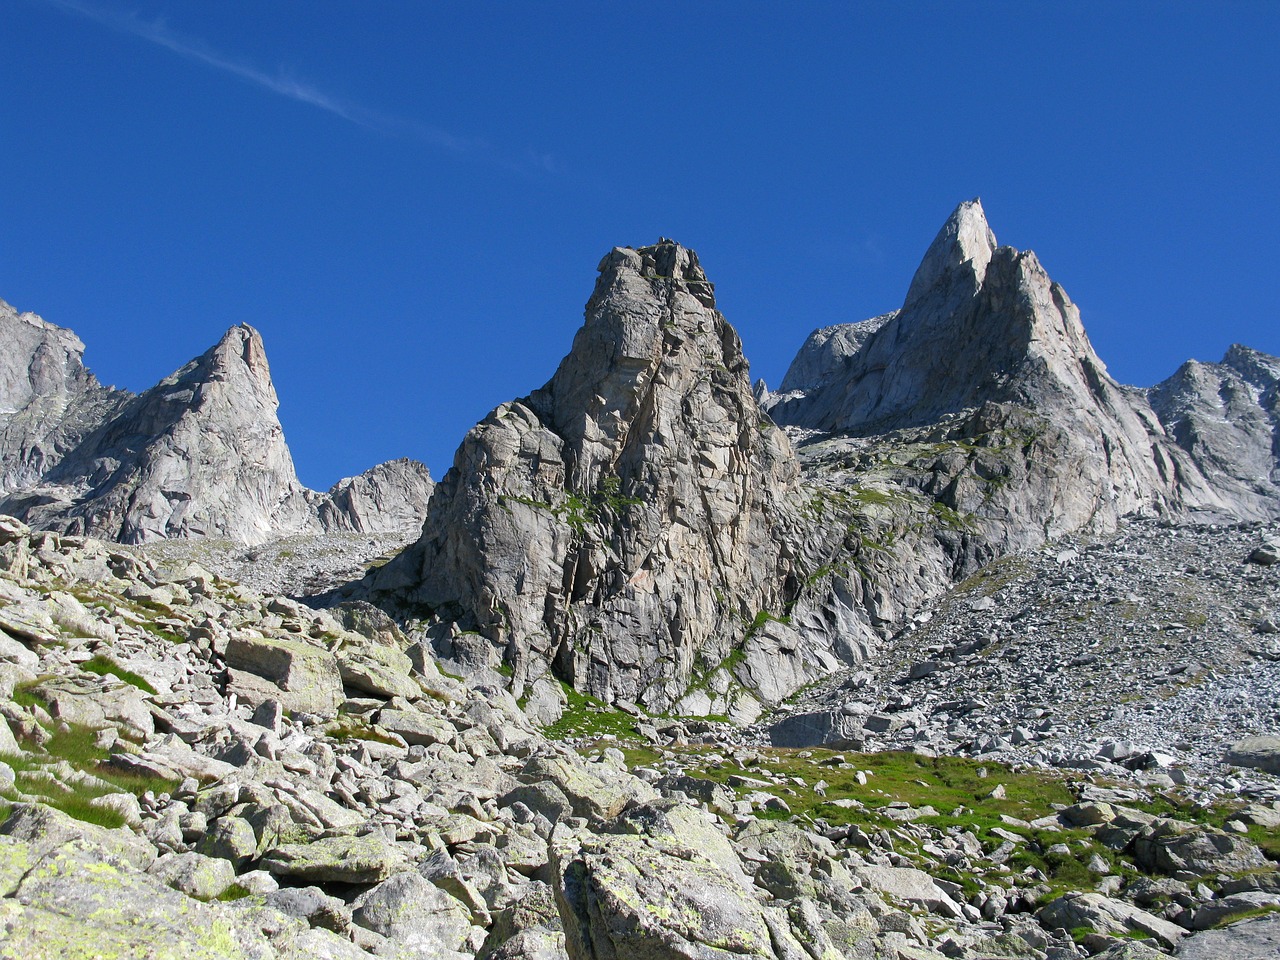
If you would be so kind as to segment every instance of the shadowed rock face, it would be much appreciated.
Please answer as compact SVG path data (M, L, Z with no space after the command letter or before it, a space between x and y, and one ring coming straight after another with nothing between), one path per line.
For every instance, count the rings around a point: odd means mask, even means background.
M1274 516L1280 497L1280 359L1240 345L1233 345L1218 365L1189 360L1174 375L1149 391L1150 402L1171 438L1188 453L1193 462L1242 516Z
M50 470L92 430L121 407L131 396L126 392L102 386L83 365L84 344L70 331L47 322L32 313L21 313L0 300L0 339L5 345L0 352L0 497L38 482Z
M751 624L770 611L780 616L789 593L795 593L794 565L784 545L785 502L798 473L787 440L755 405L738 336L714 307L714 294L693 252L665 240L645 249L617 248L607 255L572 349L548 384L527 398L502 405L469 433L439 486L420 542L375 578L374 590L430 606L482 632L504 650L521 675L536 676L554 664L559 675L605 698L637 700L659 711L676 707L696 674L710 672L742 644Z
M6 305L0 312L0 325L16 347L0 358L0 464L4 469L3 509L39 527L135 543L172 538L223 538L250 544L296 532L414 530L420 525L432 484L424 466L399 460L338 484L327 496L309 491L299 483L277 414L278 402L260 334L247 324L234 327L211 349L140 396L100 386L81 362L83 346L75 335L29 314L19 315Z

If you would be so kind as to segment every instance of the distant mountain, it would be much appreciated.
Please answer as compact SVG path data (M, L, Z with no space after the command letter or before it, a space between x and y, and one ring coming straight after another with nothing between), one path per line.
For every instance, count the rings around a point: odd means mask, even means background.
M1166 382L1144 391L1114 382L1091 346L1076 307L1030 252L999 246L977 200L959 204L929 247L899 310L860 323L826 326L809 336L776 394L750 384L747 361L695 253L666 238L648 248L616 248L603 259L583 324L553 378L531 395L499 406L465 436L451 469L436 489L421 464L394 460L318 494L300 485L276 414L277 400L259 334L247 325L233 328L209 351L140 396L101 386L82 365L83 344L70 332L4 306L0 324L12 348L0 367L0 508L40 527L137 543L173 538L227 538L247 544L321 532L421 534L402 554L331 596L367 599L424 624L437 653L464 667L508 665L513 686L536 716L555 717L564 701L560 680L610 702L632 702L656 712L752 719L796 690L871 653L946 590L993 560L1077 531L1107 531L1131 513L1174 519L1267 519L1280 515L1280 359L1235 346L1221 364L1188 363ZM329 558L326 573L291 566L288 580L315 590L366 566Z
M817 331L788 373L786 382L805 381L764 401L772 417L781 424L849 436L873 436L965 416L988 404L1002 404L1045 417L1068 433L1069 442L1059 453L1054 471L1074 463L1075 487L1049 505L1049 529L1067 530L1144 508L1178 512L1198 510L1251 518L1275 516L1280 488L1273 483L1225 484L1219 467L1167 429L1167 417L1154 410L1145 392L1121 386L1111 378L1087 339L1078 310L1061 287L1050 280L1034 253L997 245L978 200L961 203L937 236L916 273L902 308L886 318ZM1242 394L1229 416L1258 425L1242 442L1274 467L1274 415L1269 429L1256 399ZM813 367L814 337L834 343L858 337L857 347L827 361L818 380L796 372ZM1164 385L1151 392L1170 410L1178 388ZM1231 469L1257 472L1256 464Z
M527 398L502 405L468 434L436 495L418 544L350 590L403 614L428 618L438 652L459 662L509 663L517 690L536 704L557 678L609 701L635 701L654 711L750 718L841 663L856 663L943 591L993 559L1077 530L1110 530L1127 514L1255 519L1280 515L1276 470L1276 360L1240 348L1223 367L1196 366L1148 392L1114 382L1087 339L1077 308L1031 253L998 246L977 200L960 204L931 244L899 310L862 323L824 327L807 339L777 394L751 393L737 335L718 310L696 254L670 241L608 254L572 349L550 382Z
M249 544L297 532L412 530L419 526L433 485L424 465L396 460L338 484L326 495L301 486L276 413L278 402L260 334L247 324L231 328L213 348L139 396L101 386L82 364L83 343L71 332L0 303L0 329L7 344L0 369L0 512L11 513L38 527L135 543L171 538L223 538Z

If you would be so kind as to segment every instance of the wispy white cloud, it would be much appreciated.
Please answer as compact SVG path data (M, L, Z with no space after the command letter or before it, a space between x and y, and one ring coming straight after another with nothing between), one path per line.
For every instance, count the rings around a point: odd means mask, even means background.
M488 154L484 144L414 120L385 113L328 93L281 70L273 73L219 52L197 38L184 35L172 29L162 20L146 20L134 13L113 9L83 0L38 0L43 3L161 47L188 60L202 64L270 92L314 107L371 130L407 136L455 154ZM489 161L507 165L494 156L487 156Z

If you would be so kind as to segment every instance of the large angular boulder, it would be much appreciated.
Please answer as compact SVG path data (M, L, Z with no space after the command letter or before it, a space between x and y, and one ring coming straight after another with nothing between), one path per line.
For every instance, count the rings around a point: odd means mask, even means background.
M9 837L0 837L0 887L5 895L0 904L0 956L19 958L59 958L63 960L93 960L104 957L146 957L150 960L247 960L270 957L280 960L367 960L368 954L326 930L308 930L305 924L277 915L268 921L266 933L255 914L219 903L204 903L187 896L87 838L72 838L54 848L42 847Z
M638 833L578 835L559 827L552 839L552 868L556 879L555 890L564 929L566 950L571 960L702 960L708 958L748 957L775 958L770 919L740 878L712 860L698 845L698 836L642 827Z
M1225 756L1226 762L1239 766L1254 768L1273 774L1280 774L1280 736L1268 735L1245 737L1232 744Z
M418 960L470 956L466 949L472 930L468 914L462 904L416 872L405 872L386 880L356 899L353 919L355 923L392 940L407 958Z
M331 882L366 884L379 883L406 866L403 856L378 833L355 837L349 836L324 838L308 843L291 843L274 847L262 858L260 866L274 875L308 883Z
M1143 829L1133 840L1134 857L1139 866L1149 871L1165 873L1182 880L1194 880L1206 875L1218 873L1236 873L1266 867L1268 862L1260 849L1244 837L1223 831L1168 819L1160 819Z
M1069 893L1052 901L1038 911L1037 917L1045 927L1072 930L1084 926L1098 932L1121 936L1138 933L1153 937L1166 949L1173 949L1189 932L1183 928L1126 902L1112 899L1096 893Z
M232 689L251 703L257 704L267 699L277 699L286 709L333 718L344 699L341 671L334 655L315 645L298 640L237 635L230 640L226 653ZM265 680L267 684L255 683L254 678Z

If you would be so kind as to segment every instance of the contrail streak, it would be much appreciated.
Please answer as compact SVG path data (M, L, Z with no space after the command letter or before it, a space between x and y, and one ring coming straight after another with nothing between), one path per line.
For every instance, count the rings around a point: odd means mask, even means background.
M314 107L371 130L407 135L433 146L461 155L484 147L480 144L419 122L387 114L329 94L307 83L280 72L273 74L223 54L196 38L185 36L171 29L162 21L146 21L131 13L112 10L78 0L40 0L45 4L157 45L187 59L228 74L267 91Z

